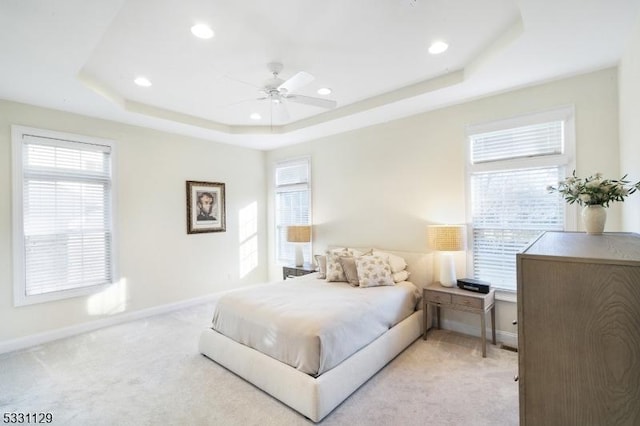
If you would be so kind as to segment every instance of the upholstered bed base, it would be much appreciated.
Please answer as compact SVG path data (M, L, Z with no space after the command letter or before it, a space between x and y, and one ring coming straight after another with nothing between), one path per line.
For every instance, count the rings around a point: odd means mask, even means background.
M335 367L316 378L295 369L253 349L238 343L211 329L204 330L200 338L199 345L200 352L263 390L315 422L319 422L336 407L390 361L420 336L422 328L422 311L417 311L409 317Z

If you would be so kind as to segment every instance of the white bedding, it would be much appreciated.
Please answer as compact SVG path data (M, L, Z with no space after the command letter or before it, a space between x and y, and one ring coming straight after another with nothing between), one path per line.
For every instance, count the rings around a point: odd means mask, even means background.
M318 279L315 273L292 280L261 285L234 291L221 296L214 310L213 329L230 338L291 366L302 372L315 376L329 370L371 342L414 312L421 293L412 283L402 282L395 285L367 288L353 287L347 283L331 283Z

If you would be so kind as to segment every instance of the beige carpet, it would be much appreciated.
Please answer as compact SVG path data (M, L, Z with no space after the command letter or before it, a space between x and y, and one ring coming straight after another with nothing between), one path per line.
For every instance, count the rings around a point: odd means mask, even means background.
M0 412L52 412L55 425L308 425L312 423L275 399L198 353L197 344L200 331L208 325L212 306L207 304L99 330L17 352L0 355ZM429 341L418 340L358 390L319 424L326 425L518 425L518 390L513 378L517 371L517 354L488 345L488 358L482 358L479 339L445 331L435 330L429 333Z

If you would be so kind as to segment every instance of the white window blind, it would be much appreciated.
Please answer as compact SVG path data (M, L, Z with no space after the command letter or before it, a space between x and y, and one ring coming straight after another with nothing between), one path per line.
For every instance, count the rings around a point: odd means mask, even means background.
M553 121L510 129L495 131L472 136L472 163L478 163L508 159L546 155L561 154L563 147L563 121Z
M295 259L295 244L287 242L287 226L292 225L311 225L310 204L311 195L310 180L310 161L307 157L277 163L275 169L275 181L276 235L276 258L280 261L289 262ZM310 261L311 249L310 244L304 244L303 253L306 261Z
M488 281L497 289L516 291L516 254L543 231L562 231L565 226L565 207L560 197L547 193L547 185L554 185L565 176L568 160L565 135L567 119L556 119L548 121L471 134L469 138L470 144L469 193L471 208L471 221L473 232L473 276Z
M516 278L516 254L543 231L552 230L563 231L564 219L563 206L559 203L557 197L549 197L546 187L559 181L563 172L563 167L547 167L534 169L522 169L477 173L473 174L471 180L473 244L474 261L473 266L474 277L489 281L494 287L515 290Z
M111 283L113 279L112 183L111 156L113 146L83 141L61 139L36 132L22 133L18 144L22 186L16 189L21 196L22 223L18 257L23 261L19 287L26 304L41 300L28 301L30 297L59 293L43 301L75 295L72 291Z

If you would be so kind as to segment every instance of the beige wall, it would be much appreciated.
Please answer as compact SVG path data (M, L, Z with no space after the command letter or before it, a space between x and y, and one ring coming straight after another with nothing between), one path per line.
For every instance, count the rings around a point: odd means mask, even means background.
M628 173L633 182L640 181L640 43L640 16L627 46L619 67L620 127L620 136L621 174ZM640 191L626 200L623 206L623 224L624 230L640 233Z
M527 88L265 153L11 102L0 101L0 325L0 341L79 324L121 313L145 309L190 299L235 286L251 284L267 279L267 262L271 279L280 277L281 269L265 251L274 246L271 190L273 162L303 154L312 156L314 252L318 253L329 244L372 246L401 250L426 251L426 226L431 223L460 223L465 221L465 126L571 105L576 106L577 172L582 175L598 171L614 176L621 171L620 162L632 163L625 153L637 155L638 127L623 132L624 145L618 150L618 124L617 69L610 69ZM124 294L85 297L17 308L12 306L10 124L16 124L117 140L118 158L116 168L118 183L118 261L124 284L116 289ZM185 180L221 181L227 184L227 233L186 235ZM240 210L255 206L259 243L258 266L242 277L240 271ZM499 331L516 332L510 321L516 317L514 303L499 301L497 315ZM626 68L620 71L621 87L629 87L630 76L637 68L637 55L625 55ZM627 230L617 206L610 209L606 231ZM636 99L621 98L621 123L632 121L630 111L638 109ZM463 314L445 314L445 319L476 326L477 318ZM465 258L458 257L458 275L465 275ZM630 83L637 93L637 79ZM625 221L634 215L625 212Z
M0 100L0 341L77 325L123 313L161 306L199 297L232 287L263 281L266 277L264 156L263 152L191 138ZM13 124L111 139L117 142L117 160L115 166L117 185L117 239L116 243L121 283L102 294L13 308L11 225L11 153L10 128ZM227 232L186 235L185 180L224 182L226 186ZM255 211L258 233L258 265L241 277L240 264L240 226L238 217L242 209L246 212Z
M313 196L314 252L319 253L329 244L369 246L412 251L427 251L426 226L431 223L464 223L466 218L465 193L465 132L466 126L569 105L575 105L577 172L583 175L597 171L616 176L619 170L617 76L616 68L592 73L498 95L347 133L337 135L269 152L267 156L269 168L276 160L303 155L311 155ZM505 332L516 332L510 321L516 318L515 304L500 301L497 312L498 327ZM610 209L607 231L621 230L620 210ZM452 315L448 318L477 325L477 317L464 315ZM272 257L270 261L270 275L275 278L281 272ZM464 259L458 261L459 275L464 275ZM269 217L270 230L274 220Z

